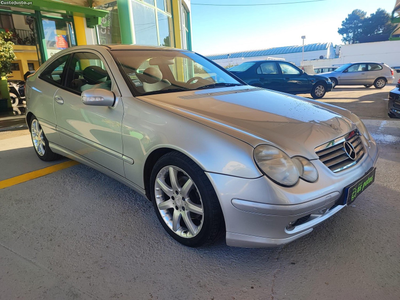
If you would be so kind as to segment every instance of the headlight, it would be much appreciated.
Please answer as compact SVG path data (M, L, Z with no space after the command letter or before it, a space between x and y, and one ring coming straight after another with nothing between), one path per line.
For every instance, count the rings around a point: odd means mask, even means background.
M299 172L299 176L303 179L309 182L315 182L318 178L318 173L315 167L310 161L303 157L296 157L292 159L295 164L297 167Z
M356 125L359 131L367 140L367 141L372 139L369 133L364 124L358 116L354 114L352 114L354 118L354 122Z
M310 161L303 157L298 157L290 158L287 154L275 147L268 145L258 145L254 151L254 157L257 164L263 173L276 182L284 186L292 186L296 184L300 178L301 178L309 182L315 182L318 178L318 173L314 165Z
M255 148L254 153L254 157L257 164L263 173L278 183L285 186L292 186L296 184L299 179L299 174L298 169L293 162L289 156L288 156L282 151L272 146L266 145L260 145Z

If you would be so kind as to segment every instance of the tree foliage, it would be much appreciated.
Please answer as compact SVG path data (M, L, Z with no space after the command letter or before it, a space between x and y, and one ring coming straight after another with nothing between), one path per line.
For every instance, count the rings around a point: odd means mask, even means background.
M6 76L6 75L11 73L11 65L12 61L16 59L16 57L14 53L13 48L14 43L11 42L12 37L12 33L8 31L4 32L0 32L0 76Z
M359 9L353 10L353 12L342 22L341 26L338 30L338 32L342 37L342 41L349 44L360 43L368 37L387 36L393 31L396 26L390 23L390 15L384 10L379 8L375 13L373 13L369 16L363 11Z

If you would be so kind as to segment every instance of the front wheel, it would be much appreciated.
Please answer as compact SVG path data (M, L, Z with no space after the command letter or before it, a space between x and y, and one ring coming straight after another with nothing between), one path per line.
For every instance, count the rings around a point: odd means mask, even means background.
M32 142L36 153L39 158L44 161L51 161L60 158L60 156L52 151L49 146L49 143L38 120L34 117L31 120L30 126L30 130Z
M223 223L223 218L218 199L212 185L202 169L187 157L179 153L172 152L161 157L154 167L151 174L150 190L152 202L153 202L157 216L165 230L176 240L185 246L196 247L212 242L217 238Z
M311 96L315 99L319 99L323 97L325 95L326 91L326 89L324 85L320 83L318 83L314 85L311 92Z
M386 84L386 79L382 78L379 78L375 80L374 84L375 88L380 89L382 89Z

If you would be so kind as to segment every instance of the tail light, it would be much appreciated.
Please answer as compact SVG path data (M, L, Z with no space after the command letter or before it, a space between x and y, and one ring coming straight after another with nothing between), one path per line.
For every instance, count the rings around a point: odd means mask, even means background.
M391 69L391 75L394 76L394 71L395 70Z

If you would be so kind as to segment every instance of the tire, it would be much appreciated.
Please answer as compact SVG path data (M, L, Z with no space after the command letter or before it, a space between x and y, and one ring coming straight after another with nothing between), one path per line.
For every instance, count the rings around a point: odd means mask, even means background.
M313 87L311 91L311 96L315 99L319 99L323 97L326 93L326 88L324 84L320 83L316 83Z
M333 84L332 88L335 88L336 87L338 83L337 79L332 77L332 78L329 79L331 80Z
M152 171L150 178L150 195L158 218L162 225L169 235L182 244L191 247L196 247L205 245L211 243L218 237L223 225L223 218L220 204L213 187L204 172L198 165L182 154L175 152L170 152L159 159L156 163Z
M385 78L377 78L374 83L375 88L380 89L382 89L384 86L385 88L385 86L387 82Z
M10 93L10 95L11 103L12 107L17 107L19 103L19 101L18 97L14 94Z
M369 88L373 85L365 85L364 84L365 88Z
M35 152L40 159L44 161L52 161L60 158L61 156L52 152L52 151L49 146L49 143L40 125L38 120L34 117L30 120L30 129L31 137L33 145Z

